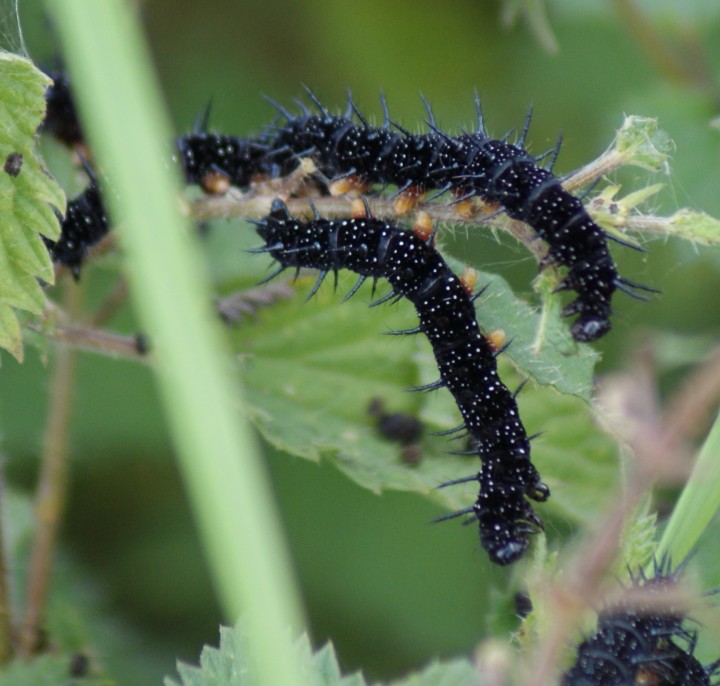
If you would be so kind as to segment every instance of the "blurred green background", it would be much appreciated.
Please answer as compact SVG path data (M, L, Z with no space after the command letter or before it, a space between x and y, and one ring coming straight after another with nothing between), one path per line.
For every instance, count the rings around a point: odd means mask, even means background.
M425 116L419 96L420 91L433 103L440 125L453 132L474 122L473 89L481 93L490 132L498 136L521 124L529 103L535 112L529 140L534 153L549 149L562 129L565 141L556 171L566 173L597 156L610 142L625 113L656 117L677 145L669 177L653 178L668 184L649 209L664 214L686 206L720 217L720 130L709 125L720 113L720 5L716 2L644 2L637 7L659 38L642 45L620 10L626 3L578 1L549 3L548 17L559 50L547 52L522 13L511 27L502 23L507 4L469 0L441 3L424 0L350 3L333 0L234 2L227 0L151 0L140 7L170 112L178 133L189 130L198 111L213 97L212 127L239 135L257 132L275 116L261 93L285 104L302 95L302 83L311 86L329 106L341 106L348 87L363 111L379 117L378 89L387 95L393 117L407 128L418 130ZM174 463L150 373L135 364L82 355L74 401L69 504L62 542L66 579L86 613L98 654L122 685L158 683L179 658L195 662L203 643L215 643L221 618ZM309 612L313 639L318 644L331 637L347 670L363 668L368 676L387 678L424 664L431 658L469 652L488 631L486 613L495 591L512 585L512 576L489 566L477 543L475 528L427 525L440 511L418 497L390 492L378 497L361 490L333 469L268 452L268 460ZM647 257L614 249L622 273L662 289L664 295L648 305L619 296L613 333L599 344L604 356L599 372L617 369L649 331L716 337L720 311L720 261L717 251L664 240L650 242ZM0 380L0 431L8 481L29 493L33 487L48 398L48 370L34 350L21 367L4 354ZM536 266L521 247L487 236L458 236L455 251L503 273L521 293L527 293ZM22 0L20 9L27 48L34 61L48 64L55 56L54 37L37 0ZM89 269L83 278L88 302L99 302L111 286L112 273ZM632 189L652 180L643 170L626 170L618 177ZM686 76L657 61L662 48L690 67ZM2 19L8 49L17 47L8 8ZM124 312L113 328L133 332L132 313ZM507 628L514 626L512 608L505 609Z

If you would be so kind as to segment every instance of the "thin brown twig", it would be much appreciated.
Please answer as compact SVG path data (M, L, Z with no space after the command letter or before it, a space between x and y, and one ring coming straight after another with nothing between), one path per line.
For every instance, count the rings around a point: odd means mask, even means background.
M187 211L194 220L200 221L218 218L233 218L260 219L268 214L272 201L277 197L282 197L293 216L312 215L308 197L293 198L284 186L276 184L269 186L261 183L245 194L233 188L226 195L207 195L188 203ZM523 222L512 220L503 214L489 215L480 210L469 216L460 214L455 205L439 202L423 202L418 206L436 223L470 227L489 227L505 231L526 247L540 264L547 257L547 248L533 229ZM563 179L563 186L570 191L583 187L626 164L628 156L611 148L595 160ZM312 196L312 203L323 217L346 217L350 211L349 198L341 196ZM383 196L372 195L367 198L373 216L386 220L397 220L398 216L394 200ZM637 231L645 227L649 230L661 231L662 218L645 217L631 215L626 218L623 229Z
M133 336L118 334L73 321L72 316L60 306L51 301L46 301L45 320L41 323L31 323L27 325L29 329L38 332L51 341L67 344L71 347L111 357L121 357L148 363L152 360L144 348L144 343L139 335Z
M138 341L138 336L128 336L90 327L67 325L69 326L59 326L49 329L38 325L30 324L28 328L43 333L48 339L58 342L60 347L78 349L111 357L131 359L143 363L151 363L151 357L143 350L142 343Z
M86 320L87 324L94 327L100 327L111 320L121 306L127 302L128 294L128 284L126 278L119 277L111 291L91 317Z
M60 345L57 350L51 387L48 422L45 433L35 507L36 531L30 557L26 610L20 627L18 653L28 658L37 650L51 575L54 554L65 501L69 430L75 374L76 353L72 346ZM65 289L64 297L65 303L71 313L80 312L81 294L77 287L72 286Z
M280 300L288 299L294 296L296 292L294 288L285 281L265 285L232 293L216 300L215 307L222 320L228 324L239 325L246 316L256 316L259 309L271 305Z

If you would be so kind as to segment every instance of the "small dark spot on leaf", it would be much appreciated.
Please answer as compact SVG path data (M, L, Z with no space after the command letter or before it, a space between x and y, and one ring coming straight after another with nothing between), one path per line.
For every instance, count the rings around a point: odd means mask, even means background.
M4 171L11 176L16 177L18 176L21 170L23 162L23 155L18 152L12 152L7 155L4 165Z
M390 440L398 442L404 445L409 445L418 441L422 435L423 429L422 423L416 418L411 415L404 413L388 413L385 411L384 404L381 399L375 397L370 403L368 410L368 414L376 420L379 433L384 437Z

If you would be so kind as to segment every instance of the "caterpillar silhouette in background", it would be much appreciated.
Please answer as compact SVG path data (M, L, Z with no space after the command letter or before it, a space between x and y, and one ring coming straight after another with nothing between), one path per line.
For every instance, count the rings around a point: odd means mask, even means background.
M474 299L433 246L433 240L368 216L334 221L320 218L305 222L292 218L281 201L276 200L268 217L257 223L257 231L266 244L254 252L269 253L279 264L274 276L288 268L314 268L320 272L310 295L314 294L328 274L347 269L358 274L360 278L346 297L351 297L366 279L386 278L392 288L391 293L376 303L404 296L414 305L419 317L419 327L402 333L424 333L431 343L440 374L440 380L422 389L448 387L460 410L464 423L454 431L466 430L476 441L475 453L482 461L479 473L461 481L478 480L481 490L474 506L454 515L473 514L479 523L481 543L493 562L506 565L522 556L529 544L529 537L543 526L526 498L544 502L550 494L530 460L529 439L519 418L515 397L502 383L497 373L496 349L480 332L474 310Z
M694 655L698 631L685 627L685 610L669 597L677 587L685 562L673 570L668 558L655 563L653 576L649 578L641 572L632 576L630 589L617 601L600 612L596 631L579 645L575 664L563 675L561 686L711 686L719 684L713 677L720 676L720 660L706 666L702 665Z

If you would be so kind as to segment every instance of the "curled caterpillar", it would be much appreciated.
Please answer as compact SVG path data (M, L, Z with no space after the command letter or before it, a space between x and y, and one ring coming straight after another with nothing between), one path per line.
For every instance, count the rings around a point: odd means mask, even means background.
M557 262L569 269L558 290L574 290L578 297L563 309L564 316L578 315L571 327L573 338L584 343L595 340L610 330L611 300L616 288L643 299L637 290L653 291L619 276L608 249L605 232L590 217L580 200L567 191L550 169L538 165L539 158L533 157L523 147L529 124L529 117L516 143L490 138L485 130L481 109L477 97L478 120L476 132L449 136L439 130L428 105L430 133L413 135L391 122L384 101L385 121L382 127L371 127L350 98L344 115L333 115L310 93L319 113L314 113L303 107L297 116L273 102L286 121L268 142L268 174L285 175L293 169L299 156L311 155L319 170L330 179L354 177L363 191L375 184L395 184L400 194L418 197L429 190L450 191L460 200L478 197L493 205L499 205L510 217L528 223L549 246L547 262ZM558 150L552 154L551 168Z
M440 374L440 380L421 389L448 387L460 410L464 422L456 431L465 430L477 440L477 447L471 452L482 458L480 473L467 479L480 481L480 493L474 506L458 514L472 514L479 522L481 542L493 562L506 565L522 556L529 544L529 536L542 528L542 524L527 500L545 501L550 494L530 460L529 439L519 418L515 397L502 383L497 373L496 352L479 330L474 309L474 297L468 295L460 279L453 273L433 246L432 241L369 216L335 221L319 218L306 223L292 218L281 201L275 200L268 217L257 223L257 231L266 244L254 252L270 254L280 265L270 278L289 268L315 268L320 272L310 295L314 294L329 273L348 268L360 276L347 297L352 296L367 278L389 280L392 292L377 302L403 297L413 303L419 316L419 327L399 333L424 333L431 343Z
M704 667L694 655L698 631L684 627L686 613L670 600L666 606L662 602L662 595L676 588L684 563L673 571L668 560L656 562L653 576L649 578L642 572L632 576L632 586L630 591L639 590L647 594L648 601L632 602L632 593L627 594L617 602L606 608L599 615L596 632L580 644L575 664L563 674L562 686L708 686L719 683L711 679L720 674L720 660Z

